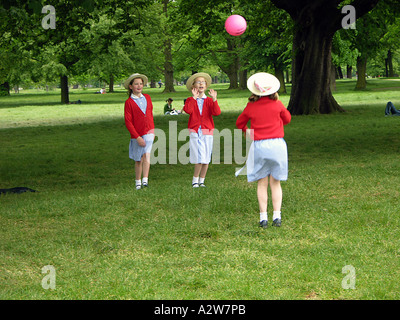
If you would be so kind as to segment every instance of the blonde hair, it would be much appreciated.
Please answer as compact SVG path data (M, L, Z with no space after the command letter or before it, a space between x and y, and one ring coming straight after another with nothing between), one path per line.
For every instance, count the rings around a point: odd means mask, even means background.
M250 102L255 102L259 100L262 96L257 95L253 94L248 98L249 103ZM267 96L268 97L272 100L274 100L275 101L279 99L279 95L278 92L276 92L272 94Z

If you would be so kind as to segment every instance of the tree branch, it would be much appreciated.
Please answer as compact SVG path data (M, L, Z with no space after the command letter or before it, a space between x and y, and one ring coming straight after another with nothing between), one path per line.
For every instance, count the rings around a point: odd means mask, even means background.
M373 9L377 4L380 1L378 0L355 0L350 4L353 5L356 11L356 17L358 20L358 18L363 16Z
M305 1L281 0L271 0L271 1L277 8L282 9L289 13L293 20L296 20L300 11L301 11L305 4L307 4L303 2L307 2L309 1Z
M312 16L318 13L327 28L333 32L341 28L341 22L344 17L339 7L343 0L270 0L277 8L282 9L289 13L293 20L297 21L303 17ZM366 14L376 6L379 0L354 0L351 4L356 9L356 20Z

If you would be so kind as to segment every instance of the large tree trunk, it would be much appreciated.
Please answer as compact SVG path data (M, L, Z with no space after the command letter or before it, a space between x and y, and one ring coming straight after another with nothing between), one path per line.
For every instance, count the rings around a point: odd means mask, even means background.
M247 89L247 69L244 69L239 71L239 89L243 90Z
M168 93L175 92L173 80L174 80L173 76L174 70L173 71L172 56L172 48L171 41L169 38L165 43L164 54L165 60L164 67L165 87L163 91L164 93Z
M332 95L331 88L331 54L332 40L334 33L342 27L341 22L344 17L337 5L342 1L324 0L271 0L277 7L286 10L295 22L295 33L293 42L292 77L292 90L288 108L292 114L299 115L303 114L330 113L337 111L343 111ZM354 6L358 18L362 16L372 9L380 0L355 0L348 4Z
M285 70L286 83L291 83L290 74L289 70ZM285 88L286 90L286 87Z
M344 78L341 66L337 66L337 79L342 79Z
M388 51L387 57L388 71L388 76L390 77L394 77L393 60L392 52L390 48Z
M366 72L367 58L365 57L358 57L357 60L357 77L356 90L360 90L365 89L367 84L366 79Z
M225 65L221 64L219 64L219 66L224 73L228 76L230 83L228 90L229 89L238 89L238 71L237 60L235 60L235 62L226 67Z
M326 34L326 30L317 23L307 24L307 20L314 19L309 11L301 18L306 21L298 21L298 28L294 37L293 50L292 73L293 81L290 101L288 107L289 111L295 115L324 113L325 114L343 110L336 101L333 96L331 90L332 79L331 75L332 69L331 60L331 50L333 33Z
M62 75L60 76L61 90L61 103L64 104L69 104L69 97L68 82L68 78L66 75Z
M114 85L114 75L112 74L110 75L109 84L109 92L111 93L115 91L113 89Z
M227 39L227 49L226 58L221 60L217 56L215 52L212 52L212 55L216 63L221 69L228 77L230 82L229 89L238 89L238 76L240 63L239 58L236 51L236 45L233 40Z
M388 62L388 58L385 58L385 77L389 77Z
M336 87L337 69L333 63L331 63L331 79L330 83L331 91L336 91Z
M346 67L346 75L347 73L346 77L349 79L352 79L352 66L348 65Z
M168 93L175 92L174 85L173 80L174 82L174 78L173 75L174 71L172 61L172 43L170 35L167 29L166 31L166 38L164 42L164 70L165 86L163 91L164 93ZM169 0L163 0L163 11L165 15L166 18L168 18L168 6Z
M242 90L247 90L247 85L248 69L249 65L247 61L245 61L238 56L237 59L238 63L239 83L239 84L238 88ZM242 49L243 47L243 45L239 42L237 45L237 47Z
M10 86L8 82L3 82L5 83L0 84L0 96L5 95L3 96L7 95L10 95Z
M227 75L230 81L230 84L228 89L238 89L238 77L237 70L233 70L232 67L225 72Z
M276 63L274 66L275 74L276 78L280 81L280 88L278 92L280 94L285 94L287 93L286 89L285 82L284 72L282 68L280 68Z

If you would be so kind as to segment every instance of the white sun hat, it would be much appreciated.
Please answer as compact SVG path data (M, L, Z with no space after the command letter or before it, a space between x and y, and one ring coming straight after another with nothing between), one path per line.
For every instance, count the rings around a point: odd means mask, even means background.
M268 73L262 72L261 73L257 73L253 75L248 79L247 84L247 88L254 94L260 96L267 96L272 94L278 91L280 87L280 81L273 75Z
M130 83L133 79L140 78L143 80L143 84L144 86L148 83L148 79L145 75L137 73L133 73L124 83L124 86L128 91Z
M194 82L195 79L199 77L203 77L206 81L207 85L207 88L211 85L212 81L211 77L209 74L200 72L201 73L196 73L189 77L189 78L186 83L186 86L189 91L193 90L192 89L192 86Z

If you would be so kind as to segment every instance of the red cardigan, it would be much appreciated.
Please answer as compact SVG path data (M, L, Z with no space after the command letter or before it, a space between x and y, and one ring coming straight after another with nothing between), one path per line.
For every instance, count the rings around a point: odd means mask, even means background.
M154 132L153 107L151 99L148 94L142 94L146 97L147 104L146 115L142 112L136 102L130 97L125 101L124 116L125 114L125 124L127 128L130 133L132 139L136 139L140 136L150 133Z
M221 110L216 100L215 103L211 97L207 97L204 102L201 115L198 107L197 102L193 97L189 97L186 101L183 110L190 115L188 123L188 127L191 132L197 132L200 125L202 129L202 133L206 135L212 135L214 128L214 122L212 116L217 116L221 114Z
M249 102L244 110L238 118L235 125L244 132L248 129L247 124L250 119L251 123L251 129L254 129L254 140L258 140L278 138L284 138L284 130L283 126L287 124L291 121L291 115L280 100L273 100L268 97L261 97L257 102Z

